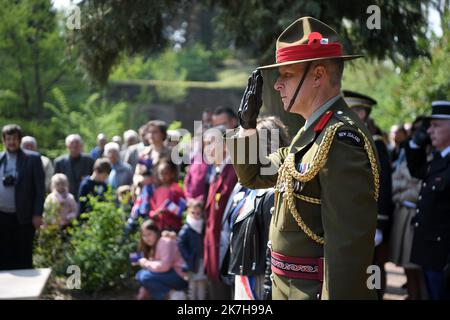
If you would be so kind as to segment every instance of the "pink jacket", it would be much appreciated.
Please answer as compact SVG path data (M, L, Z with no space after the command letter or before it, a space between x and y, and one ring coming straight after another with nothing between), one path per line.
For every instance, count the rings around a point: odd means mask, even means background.
M189 167L186 176L184 180L184 184L185 194L187 199L195 199L199 200L203 202L206 200L205 197L207 190L206 191L207 184L205 179L209 168L208 164L203 161L200 153L200 157L195 157L194 159L195 161Z
M178 249L176 241L176 234L173 232L163 231L161 238L158 241L156 248L155 256L153 259L146 262L144 267L149 270L155 272L166 272L173 268L174 268L178 275L183 278L186 278L186 273L182 271L182 267L185 263Z

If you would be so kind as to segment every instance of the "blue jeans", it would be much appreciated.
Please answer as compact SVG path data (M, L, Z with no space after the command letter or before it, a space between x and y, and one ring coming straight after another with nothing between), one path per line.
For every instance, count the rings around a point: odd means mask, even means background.
M439 272L425 269L424 274L425 280L429 295L430 300L450 300L450 293L445 291L443 283L444 283L443 276L443 272Z
M176 290L183 290L187 288L188 282L179 276L173 268L166 272L153 272L149 270L145 269L141 269L136 275L136 280L144 287L148 290L152 298L156 300L163 300L166 296L169 291L173 289Z

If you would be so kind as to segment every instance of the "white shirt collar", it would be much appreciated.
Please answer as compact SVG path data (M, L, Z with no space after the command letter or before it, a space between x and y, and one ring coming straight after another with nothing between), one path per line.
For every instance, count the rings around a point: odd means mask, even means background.
M446 147L443 151L442 149L441 154L442 158L445 158L449 153L450 155L450 146Z

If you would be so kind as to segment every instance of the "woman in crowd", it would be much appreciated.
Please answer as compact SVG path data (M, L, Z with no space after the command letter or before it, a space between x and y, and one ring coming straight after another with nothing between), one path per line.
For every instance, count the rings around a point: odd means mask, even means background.
M141 286L137 299L142 300L150 298L157 300L167 299L171 290L179 291L187 288L186 274L181 270L185 262L179 252L176 241L176 234L173 232L165 231L161 232L156 223L151 220L146 220L141 227L141 238L139 247L143 257L137 262L142 269L137 273L136 278Z
M145 137L149 144L148 146L144 148L142 152L140 153L138 162L136 166L135 175L135 181L139 182L139 178L146 169L145 162L151 162L155 168L163 158L170 159L170 149L164 143L167 137L167 125L164 121L158 120L153 120L148 122L146 126ZM157 180L157 176L155 176L155 180Z

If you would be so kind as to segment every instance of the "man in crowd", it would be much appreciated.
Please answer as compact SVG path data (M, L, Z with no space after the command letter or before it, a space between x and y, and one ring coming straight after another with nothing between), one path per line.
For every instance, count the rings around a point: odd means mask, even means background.
M406 147L406 154L408 165L411 175L423 181L415 216L413 222L415 229L411 257L411 262L420 265L423 269L429 297L431 299L450 299L450 206L450 101L433 101L432 106L432 114L430 118L430 126L427 131L429 137L419 130L415 132ZM435 150L431 161L427 161L426 150L427 142L430 141ZM446 279L446 288L443 280Z
M40 155L36 152L20 149L20 143L22 136L22 131L19 126L12 124L2 127L2 140L6 151L0 153L0 270L25 269L32 268L32 253L35 230L41 226L45 193L45 178Z
M107 138L105 134L101 133L97 135L97 144L95 148L91 150L90 154L94 161L99 158L104 156L103 155L104 151L104 147L107 142Z
M53 165L51 160L48 157L41 155L41 160L43 164L43 167L45 175L45 182L46 192L50 192L51 179L53 175L54 171ZM22 138L21 143L21 148L25 150L29 150L31 151L38 152L37 147L37 142L35 138L31 136L26 136Z
M109 159L112 168L108 179L108 183L112 188L114 190L123 185L131 185L133 181L133 174L130 164L124 163L120 160L120 148L118 144L114 142L111 142L105 145L105 156Z
M233 129L237 127L238 123L238 119L236 114L231 108L223 107L217 107L214 111L213 115L212 116L212 125L215 127L219 126L223 126L227 129Z
M130 129L130 130L125 131L123 135L123 139L124 143L121 148L120 157L121 155L121 160L124 161L126 152L128 148L139 143L139 139L138 135L136 131Z
M409 140L408 139L408 133L404 125L398 124L396 124L390 127L390 144L391 142L390 149L391 161L394 162L398 159L401 150L404 146L405 141Z
M55 173L63 173L68 177L69 183L69 191L77 198L81 181L83 177L91 175L93 170L94 160L88 155L82 153L83 145L83 141L80 135L76 134L72 134L66 137L65 143L68 150L69 154L58 157L54 160Z

